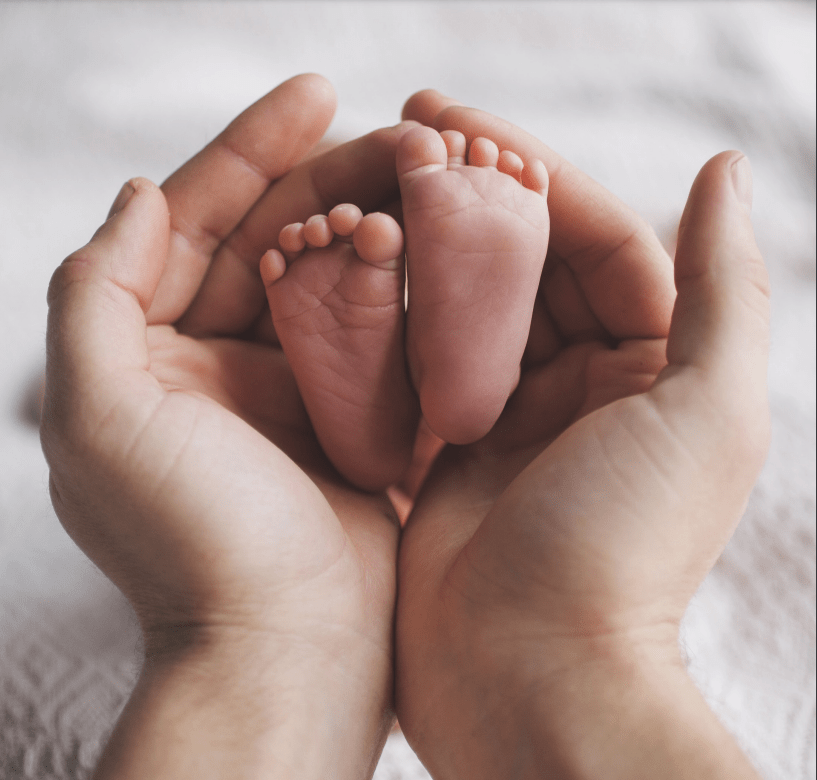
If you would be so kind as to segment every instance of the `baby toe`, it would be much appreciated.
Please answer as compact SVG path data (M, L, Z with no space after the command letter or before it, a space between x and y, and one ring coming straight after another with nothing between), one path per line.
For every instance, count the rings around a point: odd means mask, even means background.
M402 231L396 221L389 215L382 213L372 213L363 217L359 222L354 232L353 239L353 245L359 257L366 262L376 265L383 265L395 260L395 267L401 263L404 242Z
M260 263L260 272L265 286L268 287L280 279L286 271L286 262L284 257L281 252L275 249L269 249L262 257Z
M416 173L426 173L432 170L442 170L447 166L448 154L445 142L438 132L428 127L420 126L410 130L401 138L397 148L396 163L398 176L403 177Z
M293 223L284 227L279 234L279 245L282 251L290 255L296 255L304 249L306 245L304 234L304 223Z
M308 219L304 225L303 234L306 242L309 246L319 248L328 246L334 238L334 234L330 225L328 219L325 215L314 215Z
M499 159L499 150L497 145L489 139L481 137L477 137L472 142L469 151L468 159L469 165L477 167L496 167Z
M503 150L499 155L497 165L497 169L501 172L511 176L519 181L524 165L522 159L516 154L508 150Z
M461 132L453 130L444 130L440 134L446 146L448 157L448 165L457 164L464 165L466 160L466 138Z
M521 183L527 188L537 192L545 198L548 192L549 180L547 169L542 161L535 158L532 162L525 166L521 173Z
M362 212L356 205L345 203L336 206L329 212L328 217L329 225L336 235L344 237L351 236L363 216Z

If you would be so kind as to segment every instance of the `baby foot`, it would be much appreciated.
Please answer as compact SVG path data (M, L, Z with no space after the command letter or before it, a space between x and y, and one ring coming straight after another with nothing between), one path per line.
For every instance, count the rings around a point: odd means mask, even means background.
M397 167L403 206L408 278L407 351L411 373L426 421L436 435L453 444L466 444L482 438L491 429L516 386L548 243L549 219L546 201L547 173L541 160L524 163L514 152L502 151L490 140L478 137L471 143L466 164L466 138L459 132L417 127L402 137L398 148Z
M278 241L289 262L278 250L269 250L261 260L261 270L277 335L289 362L322 448L339 472L361 489L380 490L397 481L409 464L419 416L418 402L407 373L404 350L405 272L402 231L394 219L383 213L363 215L355 205L343 204L332 209L328 216L316 215L305 222L285 226Z

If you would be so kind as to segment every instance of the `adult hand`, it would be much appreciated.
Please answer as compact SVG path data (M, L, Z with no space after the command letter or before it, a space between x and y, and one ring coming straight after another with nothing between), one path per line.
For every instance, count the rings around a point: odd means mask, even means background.
M147 661L103 757L97 777L360 777L372 772L391 723L392 631L398 525L387 497L358 492L339 478L320 450L266 310L257 260L276 243L281 226L350 200L369 210L397 196L394 151L403 127L382 130L298 164L321 138L334 112L335 95L325 79L311 75L291 78L238 117L224 132L159 188L140 178L124 186L108 220L87 245L70 256L54 274L49 291L48 357L42 440L51 471L50 486L56 511L67 532L133 603L144 633Z
M672 288L672 263L648 226L616 199L532 137L506 123L427 91L410 99L403 115L445 129L487 137L527 159L542 158L550 174L551 243L520 384L493 432L473 446L444 448L418 495L400 542L396 706L404 732L435 778L749 778L755 774L687 677L678 650L678 626L690 599L736 528L765 455L769 428L765 378L768 340L768 282L750 222L751 173L741 153L725 151L706 164L694 183L680 228Z

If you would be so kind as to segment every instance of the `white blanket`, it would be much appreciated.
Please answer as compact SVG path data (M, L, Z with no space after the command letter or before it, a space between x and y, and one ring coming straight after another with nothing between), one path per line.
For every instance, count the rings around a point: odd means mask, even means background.
M691 607L683 636L692 673L710 703L768 780L815 778L815 13L812 3L423 3L415 2L208 3L7 3L0 5L0 303L2 370L0 374L0 777L63 780L86 777L132 684L138 659L136 624L123 598L68 540L50 508L45 464L26 407L27 393L42 368L46 284L55 265L94 232L123 180L139 173L159 182L246 106L279 82L298 72L317 71L331 78L341 104L332 133L345 137L396 122L405 97L429 85L519 124L554 147L643 213L669 244L696 170L717 151L740 147L755 165L755 229L769 266L773 289L773 327L770 384L775 434L769 459L739 530ZM391 737L375 777L380 780L428 777L401 736Z

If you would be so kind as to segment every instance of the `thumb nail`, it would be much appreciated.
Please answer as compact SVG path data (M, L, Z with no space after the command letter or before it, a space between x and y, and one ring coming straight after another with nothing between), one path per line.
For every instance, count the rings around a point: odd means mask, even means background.
M121 188L110 209L107 219L111 218L120 212L127 204L131 197L134 193L135 189L130 182L126 182Z
M742 156L734 161L731 167L732 183L738 200L745 206L748 211L751 211L752 205L753 190L751 165L745 156Z

